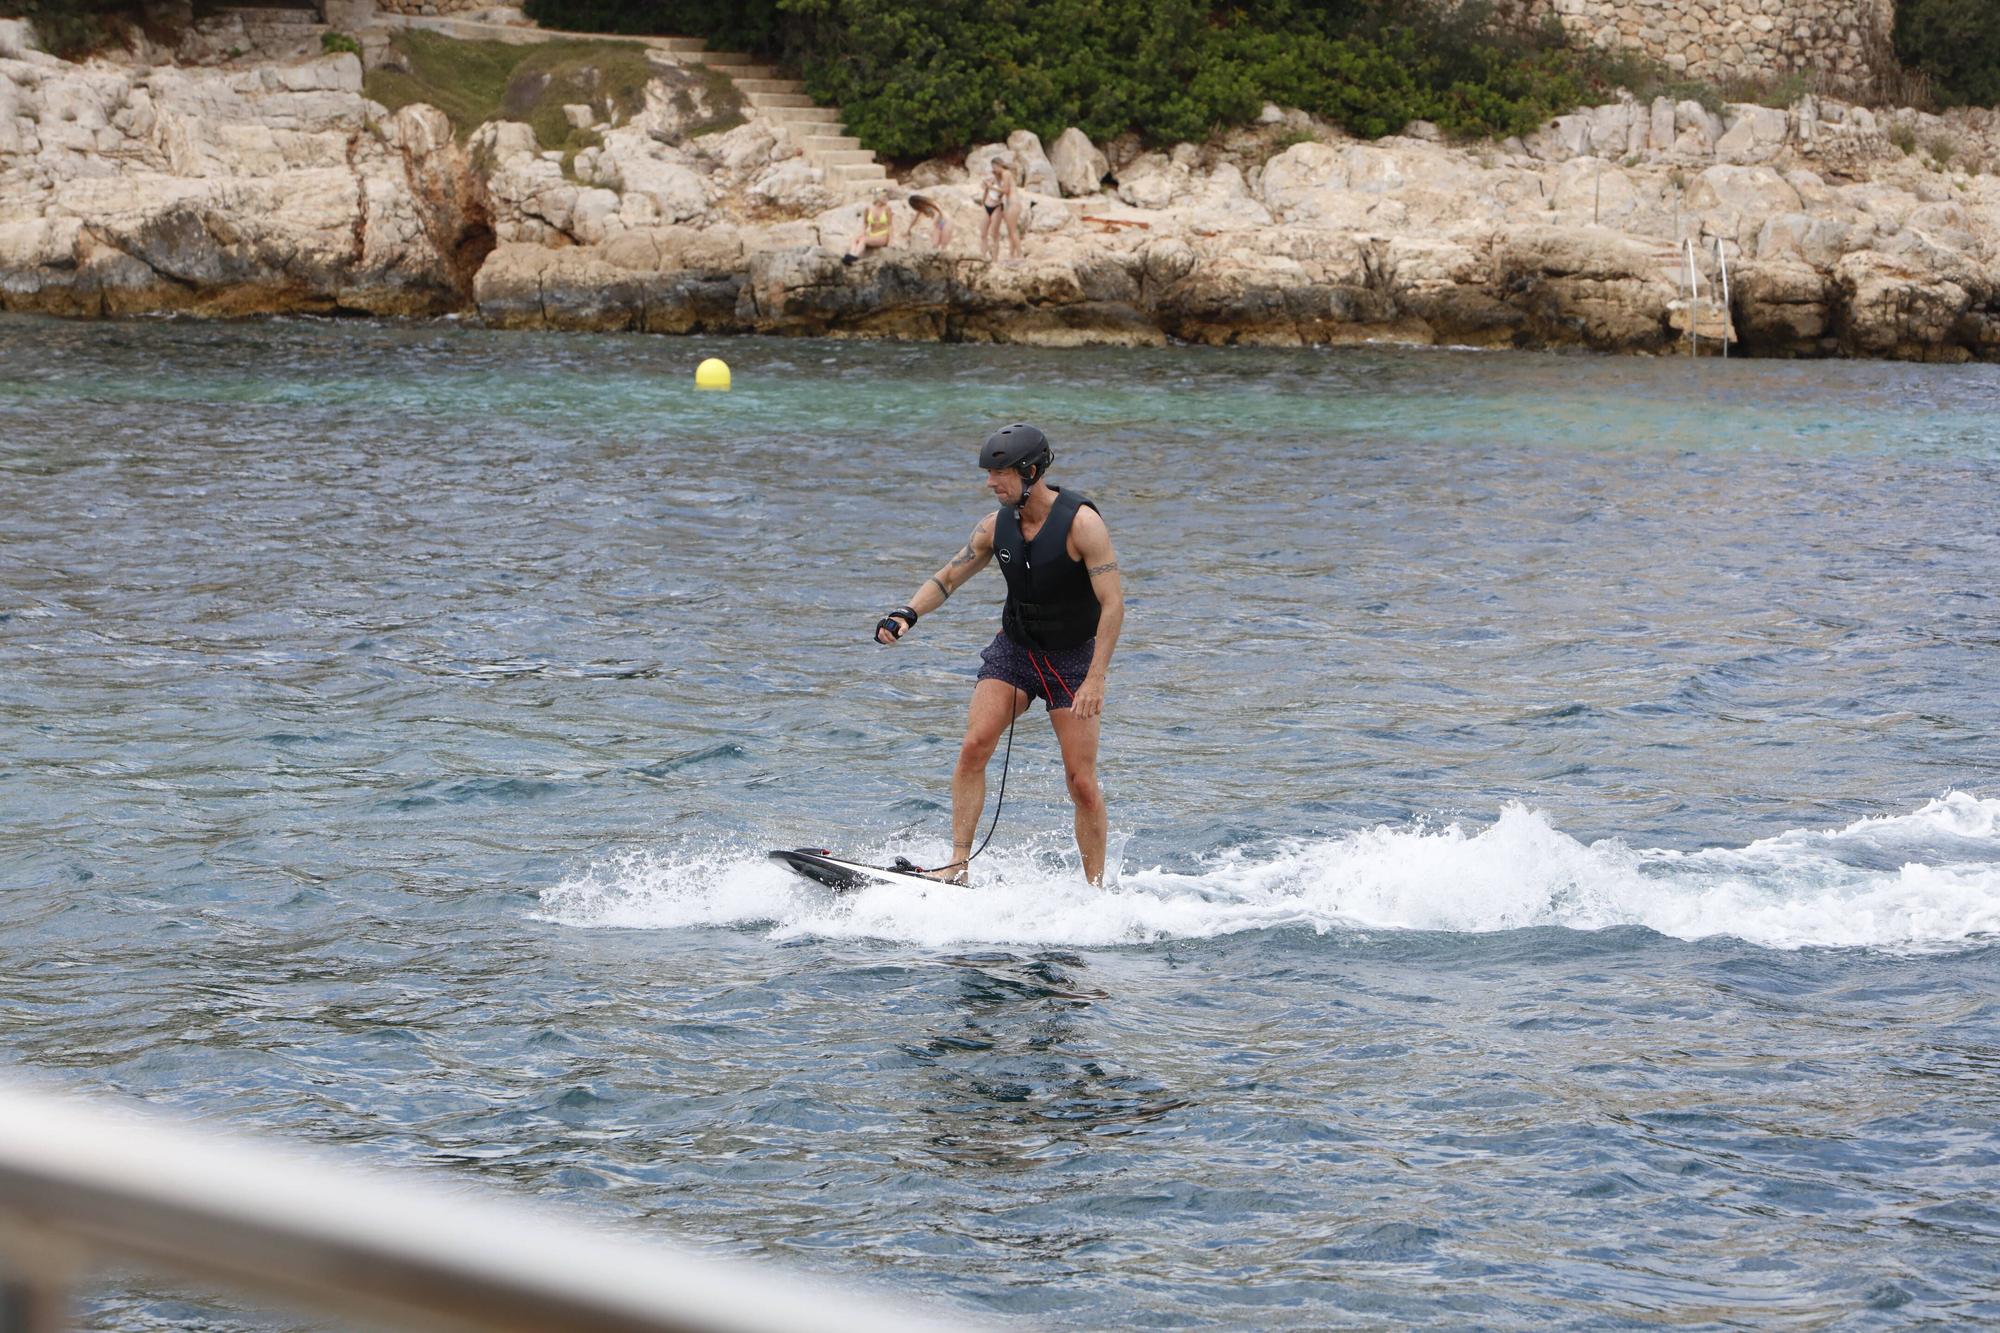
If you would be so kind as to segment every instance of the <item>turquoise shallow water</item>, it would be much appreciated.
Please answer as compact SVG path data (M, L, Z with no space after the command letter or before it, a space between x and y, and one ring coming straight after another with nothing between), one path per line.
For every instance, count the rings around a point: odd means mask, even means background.
M878 1284L954 1308L1078 1327L1825 1325L1992 1319L2000 1253L2000 799L1992 741L2000 369L1619 360L1398 350L1070 352L849 343L507 336L443 325L0 322L0 1059L48 1080L537 1195L623 1226ZM1100 499L1127 571L1131 618L1114 672L1104 763L1121 882L1107 895L1079 888L1047 728L1023 723L1001 828L975 893L830 899L761 862L780 843L935 856L966 690L999 603L991 574L894 651L870 647L867 628L959 544L987 502L968 459L987 428L1024 416L1057 438L1060 477ZM137 1329L214 1318L144 1284L99 1293L98 1326ZM694 394L692 365L717 351L736 369L731 395Z

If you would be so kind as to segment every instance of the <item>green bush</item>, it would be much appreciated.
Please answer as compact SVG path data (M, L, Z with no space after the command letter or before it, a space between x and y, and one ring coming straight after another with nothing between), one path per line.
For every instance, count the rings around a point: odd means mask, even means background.
M355 38L343 33L328 31L321 36L322 54L350 53L359 56L363 54L361 45Z
M1904 65L1929 77L1938 100L1945 105L2000 106L2000 5L1991 0L1898 0L1894 32L1895 54Z
M1299 107L1371 137L1395 132L1412 119L1427 119L1458 136L1497 136L1524 132L1585 99L1597 82L1586 59L1561 47L1559 29L1508 30L1495 26L1483 0L1438 10L1411 0L1239 0L1228 7L1190 0L761 0L734 5L712 0L528 0L528 13L548 26L618 32L683 33L756 52L798 69L815 99L840 105L850 130L877 152L904 159L957 150L1026 127L1047 138L1073 124L1100 141L1134 130L1153 143L1200 139L1220 127L1251 121L1266 100Z
M33 27L38 44L49 53L65 59L79 59L110 44L114 39L118 22L129 22L130 0L0 0L0 17L27 19Z

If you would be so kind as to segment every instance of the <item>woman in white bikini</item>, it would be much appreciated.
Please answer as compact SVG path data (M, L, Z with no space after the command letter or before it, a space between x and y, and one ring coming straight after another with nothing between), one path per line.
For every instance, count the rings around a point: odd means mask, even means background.
M1004 158L996 155L991 164L991 173L980 184L979 201L985 212L981 235L982 252L990 263L998 259L1002 229L1004 228L1011 244L1011 258L1021 259L1020 235L1013 213L1014 189L1012 174Z

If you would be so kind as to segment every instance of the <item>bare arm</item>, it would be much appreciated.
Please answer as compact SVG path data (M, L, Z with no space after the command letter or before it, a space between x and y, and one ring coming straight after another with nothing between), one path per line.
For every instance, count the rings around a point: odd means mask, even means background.
M929 614L941 607L951 594L991 561L993 554L994 515L989 514L976 525L968 541L950 560L928 579L906 605L920 616ZM888 644L897 640L883 637L887 630L877 630L877 642ZM911 626L904 622L905 632Z
M1101 713L1108 669L1122 626L1124 612L1120 571L1108 530L1101 517L1093 509L1083 508L1078 511L1071 527L1070 543L1077 558L1085 564L1100 610L1092 663L1076 695L1075 708L1078 718L1088 718Z

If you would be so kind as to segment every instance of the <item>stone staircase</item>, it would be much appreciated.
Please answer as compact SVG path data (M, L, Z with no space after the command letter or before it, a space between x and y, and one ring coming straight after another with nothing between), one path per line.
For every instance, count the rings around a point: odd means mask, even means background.
M785 78L772 66L757 64L749 54L697 50L679 55L683 60L708 66L729 78L748 106L773 125L798 148L807 161L823 171L828 185L845 194L855 195L887 181L887 169L855 137L848 135L836 109L815 105L799 80Z
M749 108L797 148L808 163L823 170L825 181L836 193L852 197L888 180L887 169L854 137L847 134L837 109L815 105L800 81L782 77L774 67L758 64L750 54L707 51L704 39L685 37L627 37L499 24L466 17L377 14L377 27L415 27L466 40L499 40L517 44L561 39L634 40L678 63L704 65L728 77Z

